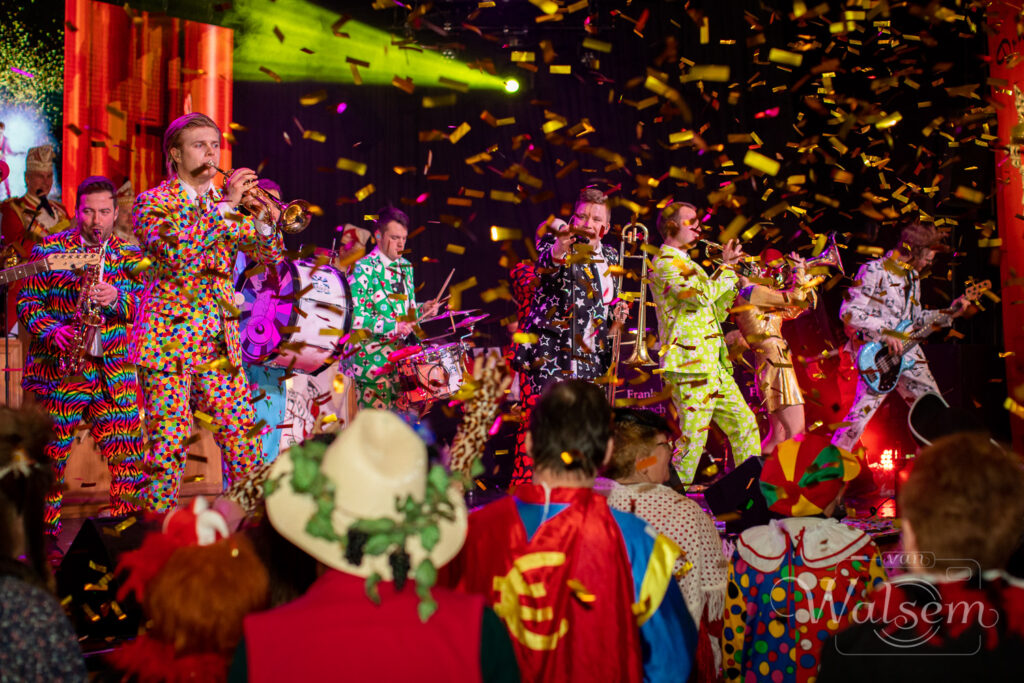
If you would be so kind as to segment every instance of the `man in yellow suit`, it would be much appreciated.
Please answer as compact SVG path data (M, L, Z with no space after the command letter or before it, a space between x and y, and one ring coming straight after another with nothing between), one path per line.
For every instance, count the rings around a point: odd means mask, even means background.
M669 389L677 412L681 434L674 463L683 484L693 482L712 419L727 434L736 466L748 458L760 454L758 427L754 416L735 382L721 325L736 295L737 277L732 268L743 256L742 249L734 239L724 247L721 267L710 276L689 257L688 249L699 238L701 226L696 207L677 201L665 208L658 217L657 227L664 241L659 255L654 259L650 285L657 312L661 349L662 379Z

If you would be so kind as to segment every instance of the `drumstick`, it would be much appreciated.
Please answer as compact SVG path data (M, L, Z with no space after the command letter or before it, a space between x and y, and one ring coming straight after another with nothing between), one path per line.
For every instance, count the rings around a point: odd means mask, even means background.
M440 300L441 296L443 295L453 276L455 271L454 267L450 272L441 289L435 300Z

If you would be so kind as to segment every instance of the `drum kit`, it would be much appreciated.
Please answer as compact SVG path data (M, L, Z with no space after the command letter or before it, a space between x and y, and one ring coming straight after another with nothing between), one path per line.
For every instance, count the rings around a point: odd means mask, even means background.
M344 347L352 329L352 296L346 276L332 265L311 259L301 259L267 267L260 272L242 275L235 288L240 294L240 328L243 358L246 362L285 369L295 373L317 375L344 355ZM450 398L462 387L466 370L465 363L475 325L488 317L477 310L445 312L419 322L421 328L430 335L392 361L399 386L398 408L423 414L437 401Z

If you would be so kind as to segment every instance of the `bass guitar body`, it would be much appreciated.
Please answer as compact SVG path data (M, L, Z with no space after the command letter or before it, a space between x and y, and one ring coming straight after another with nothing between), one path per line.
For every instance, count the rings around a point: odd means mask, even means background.
M857 355L857 370L868 386L874 393L881 394L889 393L895 388L902 373L914 365L915 361L905 355L898 356L892 355L885 343L878 342L869 342L862 346ZM901 322L894 330L901 333L910 328L912 322L908 320Z

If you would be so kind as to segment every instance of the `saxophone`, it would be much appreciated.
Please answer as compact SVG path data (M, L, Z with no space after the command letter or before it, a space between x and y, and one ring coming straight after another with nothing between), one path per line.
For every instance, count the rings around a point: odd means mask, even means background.
M96 337L105 320L98 312L91 298L92 289L101 281L102 258L100 264L86 267L80 279L81 283L80 290L72 323L74 333L68 349L61 354L59 360L59 368L61 375L66 377L81 374L85 367L87 354L94 350L95 343L99 341ZM103 247L89 249L91 253L101 252Z

